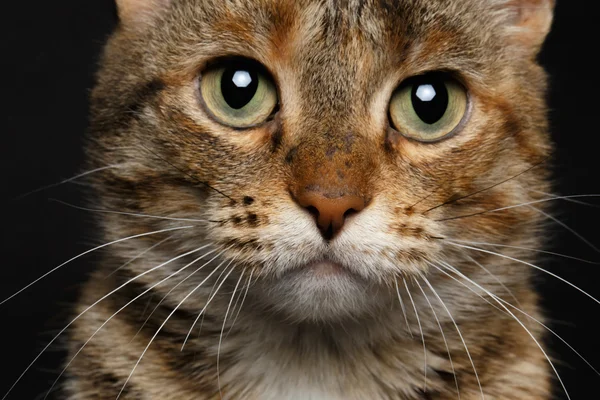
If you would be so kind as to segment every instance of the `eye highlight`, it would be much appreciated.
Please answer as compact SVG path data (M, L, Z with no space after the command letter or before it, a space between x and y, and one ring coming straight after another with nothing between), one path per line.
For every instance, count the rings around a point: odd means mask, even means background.
M410 78L402 83L393 95L390 104L389 112L391 123L396 130L405 136L423 142L431 142L439 140L453 133L466 116L468 107L468 96L465 88L458 82L447 74L436 72Z
M208 110L217 121L223 124L237 128L249 128L265 122L275 112L278 102L277 91L272 79L262 65L250 60L231 60L208 68L202 75L200 79L200 94Z

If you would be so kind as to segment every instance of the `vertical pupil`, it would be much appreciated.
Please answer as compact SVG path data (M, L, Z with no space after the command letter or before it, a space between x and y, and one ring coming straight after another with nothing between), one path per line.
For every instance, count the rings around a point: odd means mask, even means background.
M433 124L441 120L446 112L448 105L448 91L443 81L436 79L428 78L416 83L413 87L411 96L413 107L418 117L424 122L428 124Z
M255 95L258 87L258 74L250 68L240 68L230 67L224 71L221 82L221 90L224 99L231 108L236 109L241 109L249 103Z

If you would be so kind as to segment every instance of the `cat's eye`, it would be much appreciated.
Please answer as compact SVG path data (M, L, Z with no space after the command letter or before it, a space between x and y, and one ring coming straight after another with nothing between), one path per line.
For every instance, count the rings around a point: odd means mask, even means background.
M455 132L467 114L469 99L464 86L447 74L441 73L429 73L424 75L414 77L407 80L396 90L391 99L389 111L391 123L396 130L405 136L419 141L428 142L436 141L448 136Z
M200 84L200 91L203 101L210 112L220 123L237 128L249 128L265 122L275 112L278 102L277 91L272 79L263 67L258 63L248 60L230 60L230 61L213 66L202 73Z

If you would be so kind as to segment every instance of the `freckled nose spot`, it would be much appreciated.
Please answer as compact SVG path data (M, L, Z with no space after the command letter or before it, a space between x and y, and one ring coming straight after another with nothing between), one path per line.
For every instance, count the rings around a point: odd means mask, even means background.
M258 222L258 218L256 214L252 213L251 213L249 214L248 215L247 220L250 226L256 226Z
M344 149L346 153L350 153L352 150L353 145L355 141L355 138L353 133L348 133L344 138L344 145L345 145Z
M330 161L333 158L337 151L337 150L334 146L330 146L326 152L326 156Z

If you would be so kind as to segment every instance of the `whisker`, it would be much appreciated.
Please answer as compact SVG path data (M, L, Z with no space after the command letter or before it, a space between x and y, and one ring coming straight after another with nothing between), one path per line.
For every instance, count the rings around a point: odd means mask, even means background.
M427 302L433 314L438 326L444 342L446 348L455 382L456 386L458 400L460 400L460 395L458 379L455 370L452 358L446 338L440 321L431 302L426 294L424 290L416 278L413 279L421 291Z
M428 199L439 190L440 190L442 186L441 185L437 185L437 186L434 190L430 191L427 195L421 198L415 203L408 207L408 209L413 209L419 204Z
M155 295L155 293L152 293L149 297L143 310L138 319L139 320L141 320L145 316L148 309Z
M553 252L532 248L517 246L499 244L482 242L471 241L455 239L451 238L435 238L441 240L448 240L459 243L463 243L475 245L491 246L495 247L508 248L536 252L536 253L552 255L585 263L595 265L600 265L600 262L596 262L576 257Z
M501 309L495 304L488 300L481 294L471 290L471 291L479 297L486 303L499 312L504 314L508 314L506 312ZM441 266L445 266L447 268L454 268L449 264L443 261L439 260L438 261ZM439 266L435 268L439 270Z
M162 157L155 152L151 150L143 144L139 145L152 154L157 158L170 166L176 170L192 179L196 182L214 191L224 197L225 197L235 203L237 202L232 198L221 191L212 186L206 182L198 180L198 179L189 173L179 168L175 165Z
M12 295L0 302L0 306L7 302L32 286L67 264L77 259L95 251L114 244L137 238L168 232L179 230L188 229L194 228L194 226L186 226L182 227L179 227L164 229L152 232L145 233L131 236L113 241L96 247L92 249L86 251L72 258L56 267L35 280L20 290L16 292Z
M232 245L218 253L217 255L195 270L169 290L154 308L131 340L131 342L136 338L143 329L149 320L159 307L174 290L201 270L208 265L213 261L219 257L233 246ZM200 258L198 260L203 258L213 253L221 248L218 248L205 254ZM216 268L220 268L227 260L223 260Z
M82 173L70 178L62 180L62 181L51 184L46 185L41 187L22 194L12 199L12 201L17 201L36 193L68 183L89 175L109 169L117 168L122 166L126 164L116 164L112 165L98 168Z
M470 256L468 256L469 260L471 261L482 269L498 283L499 283L504 290L515 300L516 304L520 307L522 307L521 303L519 301L512 291L495 275L480 263Z
M413 338L414 340L414 337L408 321L407 315L403 300L399 289L397 280L395 280L397 294L401 306L402 312L404 316L406 327L412 339Z
M406 280L403 280L406 290L412 304L418 324L422 340L424 355L424 390L427 391L427 353L425 341L419 315L417 311L416 305L413 299L407 284Z
M521 309L506 301L493 293L488 291L488 295L493 296L497 300L514 309L520 313L526 316L534 321L544 328L556 337L567 346L583 361L597 374L600 376L600 372L584 357L572 346L565 340L559 335L542 322L525 312Z
M452 322L462 342L473 369L481 394L483 400L485 400L485 396L482 388L481 383L472 358L467 345L458 326L447 307L437 292L426 277L421 277L428 286L439 302L445 310Z
M244 291L244 287L247 285L248 281L243 284L242 288L239 292L237 296L235 296L235 302L233 303L232 310L232 314L234 313L243 295ZM227 337L226 335L225 337ZM235 292L234 293L235 295Z
M198 315L191 327L186 337L182 346L181 350L182 352L184 348L194 327L198 321L201 315L203 315L208 306L217 294L220 289L235 268L235 264L223 279L212 296L208 300L207 302ZM234 260L232 259L229 264L225 268L226 271Z
M216 287L219 281L227 271L226 267L219 275L215 280L211 289L208 296L210 298L215 291L215 287ZM200 327L198 333L198 337L200 337L204 322L205 316L207 314L202 314L202 319L200 323Z
M448 200L441 204L431 208L423 212L423 215L433 210L449 204L455 203L456 202L467 198L484 192L490 190L503 184L519 177L545 163L550 157L546 157L546 158L523 171L513 176L493 185L464 196L457 198Z
M572 228L565 223L561 221L555 217L533 206L529 206L529 208L534 210L542 214L542 215L558 224L570 232L582 241L596 252L600 253L600 249Z
M172 235L162 240L148 248L134 257L113 271L108 275L107 275L105 279L106 279L112 276L116 273L129 265L133 262L145 255L147 253L153 250L174 237L174 235Z
M600 372L584 357L572 346L564 339L554 331L537 319L518 308L502 299L498 297L497 299L512 308L531 319L543 327L557 338L568 347L598 375L600 376Z
M95 306L130 283L172 262L199 251L200 251L209 245L207 245L200 248L188 252L173 258L168 261L150 269L150 270L144 272L131 279L102 297L84 310L73 319L57 334L53 338L39 353L12 385L1 400L5 400L19 382L28 371L49 347L74 323L86 313Z
M587 195L582 195L560 196L555 197L546 199L537 200L515 205L507 206L499 208L468 214L440 219L434 221L439 222L462 219L494 212L502 211L530 205L538 204L556 200L566 199L600 197L600 194L591 194Z
M219 393L222 400L222 395L220 379L220 353L226 321L228 316L236 293L240 283L241 283L245 270L243 270L238 280L234 289L226 311L220 335L219 340L217 355L217 361L216 365L217 371L217 377Z
M218 250L213 250L209 252L191 262L147 289L130 301L110 316L90 337L79 349L64 368L60 374L56 379L44 398L44 400L46 399L62 376L75 359L87 345L102 329L108 323L117 315L134 302L148 293L161 284L172 278L191 266L211 253L212 253ZM205 266L212 261L212 260L203 265ZM194 273L200 270L198 269Z
M481 286L474 281L467 277L455 268L450 266L452 271L467 281L471 283L487 294L493 299L518 323L525 330L535 343L543 354L546 359L550 365L558 379L568 399L570 400L570 396L558 372L555 367L550 358L539 342L527 327L501 302L498 299L494 294L490 292L486 289ZM455 280L460 283L462 283L452 276L436 266L435 266L439 271L443 273L447 276ZM469 287L465 285L467 288Z
M207 277L185 296L181 301L172 311L166 318L157 330L141 354L117 396L116 400L119 399L124 390L144 356L151 345L162 329L168 321L176 312L186 300L194 294L218 269L214 269ZM224 280L233 272L234 268L233 266L229 273Z
M449 241L447 242L453 245L459 247L489 254L497 256L517 262L531 267L535 269L545 273L563 282L582 293L600 305L600 301L582 289L563 278L555 274L540 267L522 260L517 259L503 254L490 251L475 247L463 245Z
M552 334L556 337L567 346L583 361L597 374L600 376L600 372L584 357L572 346L558 334L542 322L537 319L529 314L522 310L522 306L517 299L513 297L519 306L517 307L498 296L494 294L490 291L488 291L488 295L492 294L498 300L517 311L531 319L543 327ZM477 294L477 293L463 283L459 282L464 285L470 290ZM469 258L474 261L470 256ZM445 264L449 266L446 262ZM471 278L470 280L474 282Z
M242 300L240 304L240 306L226 335L225 334L225 339L228 337L232 330L239 316L243 306L250 287L252 281L252 277L256 269L255 267L250 273L250 274ZM235 311L235 307L234 305L234 309Z
M139 213L134 213L101 209L88 208L75 205L71 204L55 198L52 198L48 201L59 203L66 206L83 211L103 213L122 215L146 218L165 220L175 221L192 222L200 222L205 223L211 221L200 219L181 218L173 217L168 217Z
M566 201L572 203L586 206L596 208L600 208L600 205L581 201L573 199L563 199ZM546 196L552 197L556 197L558 195L554 194L545 192L537 190L529 189L532 192L545 195Z

